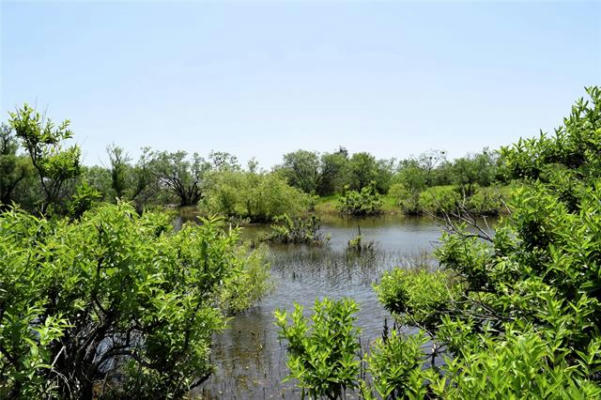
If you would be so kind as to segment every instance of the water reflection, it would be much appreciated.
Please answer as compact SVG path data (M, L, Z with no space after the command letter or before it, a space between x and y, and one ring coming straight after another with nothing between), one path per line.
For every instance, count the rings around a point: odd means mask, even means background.
M278 341L272 313L277 308L292 309L295 301L306 307L307 314L315 299L326 296L336 298L348 296L354 298L360 306L357 323L362 329L361 341L364 348L381 335L384 319L391 320L389 315L380 305L372 288L384 271L398 265L402 266L416 263L434 263L429 256L440 237L440 227L432 220L421 218L404 218L397 215L359 220L355 219L329 218L324 221L323 230L331 235L330 245L322 248L309 248L302 246L272 246L269 252L275 288L259 305L232 319L227 330L215 338L212 358L217 367L215 374L196 393L208 398L229 399L300 398L300 392L294 388L293 382L281 383L287 373L285 344ZM365 240L376 242L375 250L358 256L346 252L347 242L356 235L358 222ZM262 226L247 226L242 233L247 238L255 238L268 228Z

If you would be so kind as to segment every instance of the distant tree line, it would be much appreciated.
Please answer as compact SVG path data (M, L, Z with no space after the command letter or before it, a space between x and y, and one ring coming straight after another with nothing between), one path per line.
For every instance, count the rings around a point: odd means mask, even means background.
M418 213L429 196L421 193L432 187L452 185L454 191L470 197L481 187L507 183L498 152L487 150L449 161L445 151L433 150L403 160L379 159L367 152L349 153L343 146L330 154L301 150L285 154L281 163L269 171L260 171L254 159L244 169L235 155L223 152L210 152L207 157L184 151L167 152L144 147L137 160L132 159L123 148L114 145L108 146L108 166L86 166L82 164L78 145L66 145L74 137L67 120L57 125L29 106L25 105L10 115L9 121L0 126L0 208L7 209L13 202L26 210L39 214L78 215L93 201L114 202L118 199L131 202L140 213L144 208L164 205L185 206L201 205L212 212L266 222L288 209L307 208L313 198L339 195L361 200L359 193L367 188L376 195L390 194L406 213ZM364 214L366 208L358 204L357 208ZM369 202L379 204L377 199L370 197Z

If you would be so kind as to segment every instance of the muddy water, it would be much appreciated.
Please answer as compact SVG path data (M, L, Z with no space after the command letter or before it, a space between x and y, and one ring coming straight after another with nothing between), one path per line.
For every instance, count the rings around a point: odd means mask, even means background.
M334 218L324 219L323 230L331 237L329 245L323 248L309 248L302 246L272 246L269 252L275 288L259 305L232 319L227 330L215 338L212 357L218 371L196 393L204 398L227 399L300 399L300 392L294 388L293 382L281 383L287 374L285 343L280 343L273 321L273 313L276 308L292 309L295 301L310 309L316 298L327 296L332 298L353 297L358 303L360 308L356 325L362 328L361 341L364 348L381 334L385 319L392 320L379 303L372 288L383 272L398 265L405 266L421 263L434 263L429 256L440 237L440 228L434 221L423 218L409 218L397 216L387 216L360 220ZM349 254L346 250L347 242L357 234L359 224L363 239L375 242L375 252L359 255ZM252 238L266 227L247 227L244 234Z

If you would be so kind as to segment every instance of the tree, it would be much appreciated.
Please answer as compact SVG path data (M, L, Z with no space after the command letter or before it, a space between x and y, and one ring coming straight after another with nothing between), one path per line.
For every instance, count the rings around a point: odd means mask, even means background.
M286 179L291 186L298 188L306 193L311 194L316 192L319 185L320 173L320 161L318 153L303 150L299 150L294 152L285 154L283 164L277 168Z
M211 164L212 169L218 171L237 171L241 169L241 167L236 156L226 152L219 152L211 151L209 154L209 160Z
M0 350L0 397L20 399L36 398L91 399L100 396L108 398L144 398L151 399L180 398L191 388L204 382L212 372L209 357L211 338L224 327L224 316L231 306L236 309L261 296L267 277L267 265L260 254L240 248L237 230L225 230L218 220L204 220L202 225L186 225L177 232L173 231L171 217L166 214L146 213L140 217L128 203L106 204L82 214L74 221L38 218L19 211L10 211L0 215Z
M211 166L195 152L190 159L185 151L172 152L160 151L149 153L150 158L148 165L160 188L164 188L177 197L180 206L185 206L196 205L201 199L203 195L203 186L205 175Z
M17 154L18 146L18 141L11 128L3 123L0 127L0 210L4 209L8 206L15 200L14 193L17 187L31 172L30 166L25 159Z
M359 191L364 187L368 185L373 181L376 181L378 171L377 162L374 156L365 152L355 153L350 157L349 164L349 185L351 190Z
M239 171L211 172L206 196L203 200L202 205L207 208L209 212L218 213L229 217L248 218L254 222L272 222L275 217L285 214L296 216L307 211L310 201L310 197L302 191L287 184L286 180L275 173L256 173Z
M117 146L113 145L106 148L108 153L111 166L110 170L111 174L112 189L113 189L117 198L120 199L124 198L128 186L128 174L131 167L129 164L130 160L129 156L125 153L123 149Z
M70 122L66 120L57 126L49 119L45 120L39 112L25 104L22 108L10 114L10 124L26 150L37 173L45 197L42 201L40 210L43 215L50 205L61 206L60 201L65 197L61 191L66 183L80 175L80 149L76 145L63 149L62 142L73 137L69 128Z
M337 152L331 153L326 153L321 156L321 173L319 179L319 184L317 192L320 196L328 196L342 191L347 180L348 170L348 152L342 146Z

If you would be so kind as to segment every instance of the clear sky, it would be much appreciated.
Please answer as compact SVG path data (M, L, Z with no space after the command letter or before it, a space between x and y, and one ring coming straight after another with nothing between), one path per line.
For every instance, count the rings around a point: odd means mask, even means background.
M86 164L106 163L105 146L115 142L135 157L142 146L207 154L211 149L237 154L242 162L255 155L263 168L280 162L282 154L301 148L320 151L332 151L342 144L352 152L368 151L381 158L401 158L430 149L447 149L451 157L511 143L521 136L535 136L540 129L551 132L568 112L573 101L584 94L584 86L601 83L601 2L385 2L178 2L12 2L1 0L1 119L23 102L31 103L55 120L70 119Z

